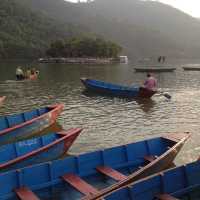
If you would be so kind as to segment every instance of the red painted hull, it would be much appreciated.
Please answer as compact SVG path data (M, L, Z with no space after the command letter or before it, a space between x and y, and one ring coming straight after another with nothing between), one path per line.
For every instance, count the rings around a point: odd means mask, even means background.
M156 95L157 91L148 90L148 89L141 87L140 86L139 93L139 97L144 98L151 98L155 93Z

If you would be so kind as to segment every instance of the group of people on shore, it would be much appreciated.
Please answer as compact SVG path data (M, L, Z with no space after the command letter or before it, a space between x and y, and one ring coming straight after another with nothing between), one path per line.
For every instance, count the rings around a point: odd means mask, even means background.
M38 77L39 71L34 68L29 69L25 70L23 70L21 66L18 66L16 69L16 79L19 80L29 79L30 80L36 80Z

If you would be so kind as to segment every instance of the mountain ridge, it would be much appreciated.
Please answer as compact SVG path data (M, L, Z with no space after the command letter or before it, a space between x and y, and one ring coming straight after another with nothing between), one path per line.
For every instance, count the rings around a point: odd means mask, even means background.
M198 53L200 49L200 43L199 39L200 31L200 21L168 5L152 1L128 0L120 1L122 0L96 0L90 3L73 3L62 0L15 0L16 3L29 9L33 12L42 14L47 20L52 19L60 29L57 33L61 39L69 35L68 30L62 30L63 27L73 27L71 35L76 35L77 32L87 34L95 34L117 43L124 48L124 53L133 58L142 57L149 57L161 55L165 55L171 57L185 57L199 57ZM42 49L49 45L46 39ZM52 27L50 32L54 32ZM51 37L52 41L55 37Z

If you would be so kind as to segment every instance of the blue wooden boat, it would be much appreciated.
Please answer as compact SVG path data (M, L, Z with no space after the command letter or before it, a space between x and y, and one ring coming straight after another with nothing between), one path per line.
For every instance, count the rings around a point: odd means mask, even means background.
M68 131L57 132L59 133L53 133L39 137L33 139L25 140L18 142L1 146L0 149L0 172L7 170L21 168L30 165L38 163L45 162L50 160L59 158L61 156L66 153L74 141L81 131L81 129L72 129Z
M18 114L11 115L0 117L0 145L5 144L9 142L15 140L13 139L17 140L28 137L48 127L54 123L59 115L63 109L63 104L59 104L42 108L41 108L30 111Z
M6 173L0 174L0 200L10 200L19 199L24 200L53 199L57 200L78 199L85 197L87 199L96 199L102 195L106 194L121 187L129 184L141 178L169 167L187 139L191 136L187 133L178 134L177 133L147 140L97 151L83 154L78 156L71 156L62 160L57 160L50 162L25 168L15 171L11 171Z
M84 85L88 91L91 91L97 93L108 95L121 97L128 98L150 98L157 92L155 91L149 90L143 87L139 87L139 86L132 87L114 84L101 81L97 80L89 79L85 78L81 78L81 80Z
M141 180L134 183L111 194L104 198L106 200L164 200L200 200L200 161L198 161L190 163L189 164L174 168Z

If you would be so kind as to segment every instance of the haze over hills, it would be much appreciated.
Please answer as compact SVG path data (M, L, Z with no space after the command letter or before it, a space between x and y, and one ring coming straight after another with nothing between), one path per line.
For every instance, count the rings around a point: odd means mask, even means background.
M200 33L200 21L170 6L158 2L134 0L96 0L90 3L79 3L75 4L61 0L15 0L19 6L29 7L34 12L45 17L47 21L53 18L57 25L62 24L59 33L59 37L67 37L67 30L61 30L63 27L75 26L76 30L71 35L76 34L76 31L85 33L89 32L93 32L94 34L103 36L105 39L109 39L121 45L124 49L125 53L132 57L142 57L164 55L172 57L199 57L200 43L199 37ZM52 29L52 33L51 37L56 38ZM46 44L49 42L45 40Z

